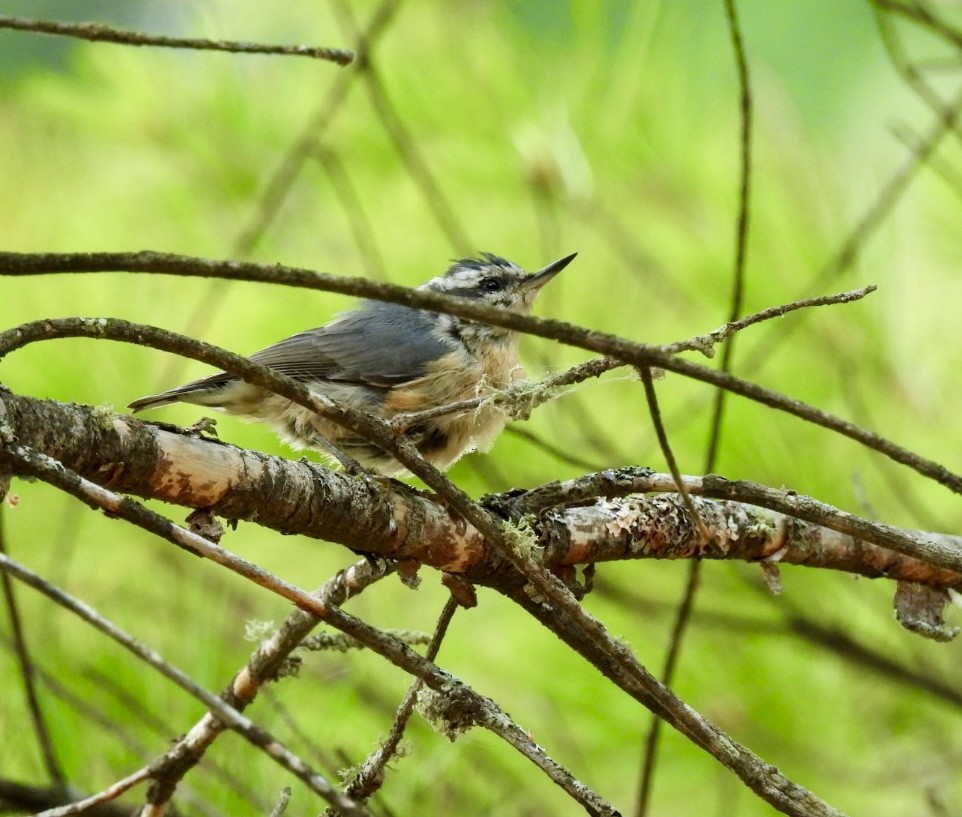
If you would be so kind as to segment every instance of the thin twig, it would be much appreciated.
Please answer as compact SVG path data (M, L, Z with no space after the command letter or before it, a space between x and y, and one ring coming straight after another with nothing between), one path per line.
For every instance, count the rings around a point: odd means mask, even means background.
M270 812L269 817L282 817L288 806L291 796L291 789L285 785L280 791L277 802Z
M735 259L732 280L728 326L735 326L743 309L750 211L752 156L752 130L753 108L749 70L734 0L723 0L736 64L740 95L739 185ZM701 563L695 558L689 565L685 589L673 626L668 650L661 678L665 686L671 686L700 583ZM642 771L637 799L636 817L643 817L647 814L657 764L661 722L653 718L646 738ZM703 472L710 473L715 470L722 433L722 428L728 391L717 387L715 395ZM735 334L724 333L719 336L723 340L721 371L730 373L735 344ZM655 394L649 376L645 383L646 393ZM673 470L677 483L682 483ZM687 504L692 501L684 493Z
M748 67L734 0L724 0L726 15L736 61L740 92L740 121L741 125L739 149L740 172L738 216L736 230L736 253L732 284L729 323L735 322L741 314L744 297L748 234L750 213L751 170L752 98ZM721 436L721 429L727 392L723 389L717 389L706 456L707 464L704 472L709 473L714 469ZM726 340L722 350L721 370L727 373L731 371L735 336L730 336Z
M927 3L915 2L908 4L891 0L870 0L878 8L887 10L901 15L929 31L936 34L958 48L962 50L962 31L952 26L946 21L936 16Z
M368 271L370 277L376 280L389 280L390 277L378 246L374 228L365 210L363 202L352 184L342 162L333 149L325 146L318 146L312 155L327 174L335 194L340 201L348 219L349 226L358 250L358 254Z
M452 718L466 726L478 724L498 735L538 767L555 783L592 814L614 817L616 812L610 805L547 755L545 751L492 700L479 695L398 640L346 613L336 606L323 603L314 596L201 537L176 525L140 504L121 497L78 476L44 455L20 446L7 446L7 454L18 461L19 467L86 502L95 503L111 513L194 553L210 560L277 594L358 640L393 663L424 681L433 691L442 693L437 700L439 718ZM261 730L245 733L244 724L249 722L238 711L207 691L197 688L206 704L209 697L216 702L211 708L215 718L226 720L229 726L250 739L262 734ZM329 784L311 769L308 784L323 797L321 789ZM269 750L276 742L267 745L269 754L287 768L287 749L276 755ZM355 806L352 812L339 802L331 801L348 814L367 813ZM448 491L447 499L462 504L461 497ZM468 500L472 515L484 512ZM437 470L428 466L420 469L426 475ZM339 800L345 800L335 788ZM191 688L197 687L187 678Z
M436 221L455 251L463 254L470 253L474 248L463 225L445 196L429 163L423 157L417 140L413 137L388 95L370 50L366 54L361 76L366 86L374 111L395 148L399 157L422 194ZM333 4L334 8L348 29L357 31L357 26L351 5L342 0Z
M700 559L693 559L689 562L686 580L681 602L676 608L669 641L669 646L659 679L667 686L671 686L681 653L681 649L694 609L694 603L700 580L702 563ZM635 810L636 817L643 817L648 813L658 760L663 720L652 716L645 739L642 755L642 761Z
M371 648L396 664L421 678L431 690L442 693L436 697L433 712L439 719L449 721L451 735L455 734L472 725L479 725L499 736L535 765L554 783L560 787L590 815L601 817L617 817L618 812L595 792L573 777L569 771L549 757L528 732L513 721L493 700L479 695L461 682L396 642L382 638L376 630L349 616L340 608L331 608L329 623L350 632L367 641Z
M111 671L88 665L82 668L82 674L95 684L97 689L112 699L120 708L112 720L98 712L90 712L86 701L78 696L73 696L48 673L43 678L60 699L69 703L108 732L145 762L154 757L156 744L147 737L148 743L135 742L130 736L130 724L134 721L142 725L160 741L166 743L171 736L184 732L182 724L175 724L169 717L173 714L158 701L151 702L162 708L162 715L151 709ZM215 779L237 795L246 799L251 808L265 810L271 805L256 782L228 760L222 761L207 757L203 769L205 774ZM180 801L192 808L214 816L217 812L204 807L200 797L185 786L179 790ZM149 763L155 782L158 777L169 780L168 771L155 761ZM230 702L223 690L220 695ZM242 709L234 702L235 708Z
M69 804L44 810L34 815L33 817L67 817L71 815L83 813L95 807L112 801L132 788L148 779L150 775L150 768L144 767L122 779L115 782L100 792Z
M665 345L663 349L673 353L688 350L697 350L709 357L714 355L713 346L731 339L733 335L755 324L781 317L797 310L815 307L850 303L861 299L877 290L877 285L868 285L860 288L832 295L826 295L796 300L789 303L770 307L740 319L734 319L706 334L689 339ZM723 361L722 368L726 370Z
M660 448L675 482L676 489L680 494L691 519L704 541L709 541L711 535L691 499L683 480L663 424L650 369L646 367L641 367L639 372L644 388L647 403Z
M475 410L487 402L496 401L512 411L519 405L529 411L559 396L559 390L565 386L576 384L629 364L614 358L598 358L571 367L563 372L535 382L521 382L501 392L460 401L416 412L399 413L391 419L391 424L399 431L438 417ZM709 357L714 355L713 347L733 335L753 325L780 317L801 309L848 303L858 300L877 290L876 286L870 285L859 289L833 295L817 296L767 308L738 320L726 324L700 336L664 345L661 349L672 354L696 349Z
M36 669L24 634L22 618L9 574L3 573L0 577L5 605L9 616L13 645L33 727L33 731L39 745L46 770L51 782L56 786L63 788L67 782L56 753L37 690L36 677ZM0 554L8 555L5 536L5 511L2 494L0 494Z
M164 659L155 651L145 646L86 604L4 555L0 553L0 569L37 590L65 609L73 613L112 639L162 675L202 702L219 718L278 763L305 783L315 792L346 814L358 817L365 817L367 811L346 797L302 760L287 750L277 739L256 725L220 698L197 684L185 673ZM135 775L137 783L151 776L151 770L147 767ZM183 531L185 535L200 540L196 535Z
M348 65L354 58L354 54L347 49L293 45L275 45L251 42L171 37L118 28L98 23L69 23L19 18L0 17L0 28L5 28L50 35L65 36L95 41L108 42L130 46L147 46L186 49L223 51L234 53L265 54L289 56L301 56L333 62L339 65Z
M665 353L661 347L640 343L555 320L542 319L420 289L413 290L363 279L343 278L296 268L239 262L219 262L198 258L149 252L133 253L111 253L31 254L0 252L0 274L40 274L52 272L87 272L117 270L178 274L193 277L229 277L353 294L446 313L539 336L623 360L630 365L660 367L730 391L846 436L936 481L955 492L962 493L962 477L939 464L831 414L755 384ZM56 323L62 333L68 325L76 326L76 336L109 337L106 327L99 335L95 325L137 325L104 319L63 319L23 325L0 334L0 357L26 342L25 329L29 327L34 339L56 336L53 330L44 328Z
M503 391L451 403L441 406L416 412L399 413L391 419L391 424L397 431L402 431L414 425L446 415L474 411L486 403L494 401L505 407L511 414L518 405L529 411L557 397L559 388L581 382L627 364L613 358L597 358L572 367L565 371L536 382L522 382L508 388Z
M7 812L34 814L70 803L80 796L76 791L70 792L58 787L48 787L28 785L0 776L0 810ZM131 817L131 806L118 802L104 801L93 811L87 812L89 817ZM219 815L208 814L203 817L219 817Z
M262 188L252 214L231 243L231 255L242 258L249 256L274 221L308 160L320 144L336 114L341 108L365 63L368 50L376 39L382 34L397 8L401 0L384 0L374 15L368 28L357 40L357 70L338 73L324 98L310 117L299 137L291 144ZM184 333L194 337L202 337L219 309L228 301L224 296L225 284L224 280L214 280L207 285L206 290L196 301L197 305L181 325ZM171 358L160 377L164 383L178 379L182 360L178 358Z
M85 736L90 727L97 727L112 738L132 756L141 760L147 765L152 753L147 744L132 736L131 718L123 713L108 717L99 707L103 702L74 691L66 685L68 681L61 668L49 671L37 666L38 676L48 691L66 711L71 711L83 721ZM56 788L28 789L22 793L24 799L16 800L24 810L36 811L70 804L82 795L77 790ZM215 762L207 762L203 770L258 808L262 809L268 807L260 802L260 794L248 783ZM145 712L140 703L122 702L124 709L134 713L133 717L150 728L161 742L168 740L170 735L178 733L178 729ZM220 817L220 813L187 787L180 792L182 803L204 817ZM130 817L132 807L118 803L111 809L106 809L102 817L110 817L110 811L117 817ZM5 792L0 780L0 802L14 794ZM103 745L103 738L90 738ZM114 687L120 682L112 680ZM39 799L33 800L31 792ZM76 505L81 512L86 510Z
M369 51L386 29L400 5L401 0L384 0L375 12L367 29L357 39L357 70L339 74L325 97L309 120L299 138L291 145L270 177L258 199L256 211L234 241L232 254L243 257L249 254L274 220L305 164L319 145L359 74L365 70Z
M322 619L318 616L304 610L295 609L277 630L261 643L230 683L219 695L241 712L254 701L267 681L279 681L284 663ZM162 756L150 763L157 780L161 781L152 793L154 802L166 802L173 794L179 782L201 758L223 731L225 727L222 722L206 716L199 721ZM354 597L373 584L395 571L395 565L384 560L373 561L365 559L341 571L312 594L321 605L339 605Z
M365 803L383 784L388 765L395 756L409 720L415 709L419 693L423 686L422 680L418 678L412 682L399 705L390 731L387 737L368 757L355 772L350 782L345 788L345 795L358 802ZM452 595L447 601L441 613L432 638L425 655L429 661L435 660L452 618L459 606ZM328 815L334 817L332 809L328 809Z

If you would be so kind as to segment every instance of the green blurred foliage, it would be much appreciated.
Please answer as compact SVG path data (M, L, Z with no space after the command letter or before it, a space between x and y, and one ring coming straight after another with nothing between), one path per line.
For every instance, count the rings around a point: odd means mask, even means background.
M580 257L544 295L537 312L648 342L678 340L719 326L729 311L738 187L738 87L722 3L480 0L450 3L403 4L372 56L384 89L470 245L452 243L388 134L360 78L328 122L323 140L361 205L346 205L324 163L309 159L249 257L414 285L442 271L450 257L487 249L533 268L572 250ZM746 0L739 5L752 75L755 126L746 312L806 295L880 284L870 300L754 328L737 340L735 371L864 425L961 471L962 430L955 418L962 348L955 312L962 299L959 184L926 167L842 275L819 274L909 154L892 127L924 134L933 117L902 84L883 51L869 5L853 0L785 4ZM0 31L17 49L0 51L0 247L21 251L156 250L229 258L257 215L268 182L346 69L306 60L128 48ZM683 655L676 688L685 699L800 783L852 814L924 814L928 796L962 809L958 706L792 633L793 610L909 668L960 690L959 646L923 643L891 621L891 585L786 567L783 599L768 597L753 566L706 564L692 635ZM20 504L3 512L10 553L95 607L213 690L223 687L247 656L244 622L283 619L287 604L207 564L34 484L14 483ZM559 761L630 814L648 715L511 605L482 589L479 608L456 615L441 664L499 702ZM37 663L54 679L42 689L70 781L93 791L159 753L202 712L199 705L62 611L21 589L18 593ZM1 325L64 315L113 316L187 332L243 353L328 319L349 303L335 295L143 275L107 274L2 279ZM743 400L729 399L718 472L784 486L892 524L958 531L960 514L954 496L845 440ZM360 760L386 732L406 679L372 655L306 656L301 681L281 684L250 714L328 771ZM474 730L452 746L415 717L408 758L397 762L381 797L394 813L532 815L577 813L569 801L490 735ZM34 345L1 362L0 380L17 393L114 406L205 372L151 350L78 340ZM664 468L636 378L618 371L538 410L524 429L600 468L632 463ZM162 33L339 46L350 37L328 5L206 1L176 13L143 3L132 18L105 18ZM602 566L598 591L584 602L652 668L661 667L686 565L637 563ZM717 764L669 732L656 785L654 814L772 813ZM224 814L267 808L286 777L232 736L216 746L209 760L243 780L230 784L204 768L188 780L192 795ZM471 494L578 475L582 469L509 432L489 456L466 458L451 474ZM318 585L355 557L344 549L241 525L224 544L304 588ZM668 431L683 472L701 471L713 393L671 375L657 383ZM381 626L431 629L445 596L436 576L426 570L417 594L391 581L351 602L352 611ZM0 775L43 781L11 653L1 652L0 732L25 738L0 744ZM534 377L584 359L586 354L529 338L523 347ZM268 432L227 418L218 427L230 442L291 456ZM118 689L160 721L156 729L136 732ZM199 418L194 407L170 407L158 419L188 424ZM943 166L959 168L959 143L948 141L937 154ZM71 19L97 18L103 7L74 4ZM375 247L357 244L357 218L369 224ZM296 814L317 807L295 783ZM28 13L61 17L55 3ZM377 4L359 3L355 13L367 19ZM185 794L184 813L203 812Z

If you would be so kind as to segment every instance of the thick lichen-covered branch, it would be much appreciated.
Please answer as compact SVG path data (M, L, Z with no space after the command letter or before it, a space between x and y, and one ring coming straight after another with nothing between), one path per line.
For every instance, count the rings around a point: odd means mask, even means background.
M7 471L28 476L29 466L14 460L9 448L13 441L54 458L85 479L120 493L156 499L191 508L205 508L226 519L251 521L282 533L297 533L345 545L358 552L420 563L494 587L521 580L475 529L433 496L398 482L342 474L305 461L294 461L246 450L169 427L152 425L107 409L21 397L0 390L0 421L6 448L0 450ZM685 479L709 536L696 530L669 477L634 468L588 475L564 485L550 485L508 497L488 497L483 505L531 531L535 557L549 568L642 558L768 560L954 588L962 584L962 574L869 543L875 526L883 543L896 534L917 542L920 534L863 523L865 539L829 528L850 526L849 515L822 505L798 496L783 499L782 513L757 507L776 504L781 492L713 477ZM955 538L926 536L945 550L962 550ZM814 524L785 512L795 506L823 524Z

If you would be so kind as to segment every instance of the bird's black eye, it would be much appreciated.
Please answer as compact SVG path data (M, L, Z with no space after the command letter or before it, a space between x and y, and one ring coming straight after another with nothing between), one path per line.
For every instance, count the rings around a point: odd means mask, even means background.
M503 282L496 278L485 278L480 283L480 288L482 292L491 293L499 291L503 288Z

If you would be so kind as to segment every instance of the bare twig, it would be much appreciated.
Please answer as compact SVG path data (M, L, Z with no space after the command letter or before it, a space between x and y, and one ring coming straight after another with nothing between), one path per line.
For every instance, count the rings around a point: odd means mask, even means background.
M562 387L586 380L627 364L611 358L600 358L576 365L563 372L536 382L521 382L503 391L416 412L399 413L392 418L391 425L399 431L435 418L452 414L473 411L488 402L495 402L504 407L509 414L524 412L528 413L545 402L556 399Z
M383 784L388 765L395 756L409 720L415 709L419 693L423 686L421 679L415 679L406 692L398 708L390 731L387 737L366 759L354 773L351 780L345 788L345 794L358 802L366 802ZM425 655L428 660L434 661L439 651L451 620L458 607L457 603L452 595L447 601L440 616L434 633ZM329 817L334 817L333 811L328 809Z
M373 108L382 126L394 145L399 157L422 194L435 219L455 251L463 254L470 253L474 248L465 229L444 194L429 164L422 156L417 141L411 134L388 95L370 50L367 51L365 62L361 67L363 80L367 88ZM351 5L342 0L333 5L347 28L357 30Z
M63 591L5 555L0 554L0 569L32 587L108 636L144 662L202 702L220 719L305 783L314 791L345 814L363 817L368 813L348 798L268 733L256 725L220 698L197 684L188 675L165 660L157 653L143 645L97 612L90 606ZM115 786L116 796L154 774L150 767L146 767L127 779L131 785Z
M900 15L942 38L962 50L962 30L956 28L935 14L928 3L918 2L904 3L897 0L870 0L879 9L883 9Z
M278 629L262 642L226 688L221 693L221 697L241 712L254 701L265 683L278 680L282 675L281 670L291 653L301 645L306 635L322 620L318 615L299 609L292 612ZM205 715L161 757L150 764L155 776L155 784L151 793L153 802L161 803L169 800L178 784L226 728L223 722ZM321 605L340 605L395 570L393 566L379 559L377 564L366 559L340 572L312 594Z
M753 107L749 72L735 0L723 0L736 64L740 94L739 187L734 264L728 326L735 325L742 311L744 299L748 234L749 230L752 158L752 129ZM662 676L663 683L670 687L685 638L699 585L701 564L696 558L688 565L688 575L683 596L673 625ZM646 738L636 806L636 817L646 817L657 764L661 722L653 718ZM724 388L716 388L703 472L710 473L715 470L721 439L727 392ZM735 334L725 334L720 370L729 374L734 353ZM649 375L645 382L646 393L650 393L649 403L655 398ZM676 469L671 469L677 483L682 484ZM663 451L667 444L658 439Z
M688 630L700 581L702 561L694 559L689 562L685 586L681 600L676 609L669 640L669 647L666 654L660 677L665 686L671 686L680 656L684 637ZM636 817L643 817L648 813L658 760L663 720L652 715L643 746L641 768L635 810Z
M741 314L744 297L748 234L750 213L751 171L751 159L752 99L748 68L734 0L723 0L737 68L740 93L740 119L741 125L739 159L740 163L739 204L736 231L736 253L732 284L729 323L736 321ZM707 464L705 471L712 472L716 460L727 393L724 389L717 389L706 456ZM721 370L727 373L731 371L735 337L730 335L725 342L722 352Z
M473 725L479 725L495 733L535 765L554 783L560 787L591 815L616 817L617 811L597 794L572 776L570 772L550 758L545 751L492 700L476 693L457 679L449 675L394 640L385 637L376 630L349 616L339 608L331 608L329 620L332 625L350 632L366 642L372 649L423 680L426 686L441 695L435 696L430 706L423 707L422 711L453 737Z
M291 788L284 786L279 794L277 802L270 812L269 817L282 817L288 806L291 796Z
M710 534L697 509L692 502L684 483L663 424L650 369L642 366L639 371L644 387L646 399L653 424L660 447L676 486L692 521L705 541L710 538Z
M67 782L57 756L43 710L41 706L36 683L36 669L25 638L19 607L9 575L5 573L0 577L4 601L9 617L14 649L33 727L33 731L39 745L46 770L52 784L61 788L65 787ZM0 494L0 554L8 555L5 534L3 498Z
M378 246L373 226L366 212L361 198L352 184L342 162L333 149L325 146L318 146L313 153L314 157L327 174L336 195L340 200L349 222L350 229L357 247L359 256L373 279L389 281L390 277Z
M576 384L629 364L615 358L596 358L536 382L522 382L500 392L416 412L399 413L392 418L391 423L399 431L438 417L475 410L488 401L496 401L511 414L520 408L527 413L544 403L557 398L564 386ZM820 296L767 308L744 318L723 325L703 335L661 346L662 351L674 354L682 351L697 350L709 357L714 356L714 346L736 333L756 324L783 316L800 309L848 303L861 299L877 289L873 284L862 288L834 295Z
M96 23L70 23L7 17L0 17L0 28L4 28L50 35L66 36L94 41L108 42L130 46L148 46L187 49L224 51L234 53L283 55L288 56L301 56L333 62L339 65L348 65L354 58L354 54L346 49L297 45L274 45L259 43L191 38L181 38L147 34Z
M555 783L593 814L615 817L614 809L557 763L491 700L481 696L414 652L405 644L230 552L172 523L141 505L125 499L79 478L48 458L20 447L6 450L39 478L87 501L92 501L120 517L198 555L203 556L270 590L355 638L403 669L420 678L434 691L442 693L436 700L435 715L442 720L453 719L459 723L457 731L478 724L494 732L536 765ZM288 752L273 739L268 739L233 707L185 678L188 691L196 688L205 705L211 698L213 714L205 717L182 742L190 751L195 733L204 734L209 719L226 720L228 725L268 752L270 756L304 780L317 792L348 814L367 813L352 804L353 811L341 804L350 802L337 791L338 801L326 796L329 784L301 761L292 762ZM164 674L179 683L179 671L165 664ZM5 570L12 562L0 559ZM137 653L138 644L128 647ZM24 578L11 566L14 575Z
M337 80L309 120L300 136L291 146L267 182L257 204L256 212L234 241L234 254L242 256L248 255L275 218L303 167L321 142L336 113L340 108L358 75L357 70L337 75ZM363 70L369 50L386 29L400 5L401 0L383 0L373 16L367 28L356 40L358 70Z
M154 779L151 785L156 786L158 779L170 781L170 774L155 757L156 745L152 740L134 741L130 734L130 724L135 721L145 726L163 743L169 742L172 736L184 733L183 724L173 720L172 713L165 709L163 703L155 701L156 706L153 710L117 677L111 671L88 665L81 672L121 708L112 719L97 710L81 697L73 694L47 672L43 680L60 700L68 703L106 731L150 766ZM265 811L271 804L257 783L230 762L208 757L197 761L203 764L203 773L215 779L247 802L254 809ZM218 813L187 785L178 787L179 802L188 808L210 817L218 817ZM230 687L220 695L231 703ZM238 711L243 708L234 703Z
M711 358L714 353L714 346L729 339L735 334L753 325L786 315L797 310L830 305L845 304L859 300L876 291L878 286L869 285L857 289L840 293L796 300L786 304L770 307L740 319L733 319L709 333L686 340L664 345L664 349L673 353L688 350L697 350Z
M37 673L45 688L58 704L78 716L84 724L84 734L104 746L102 737L95 737L87 730L95 726L146 766L153 754L148 741L138 739L131 734L132 718L151 729L161 742L178 732L179 728L146 711L143 703L136 701L130 691L120 689L118 680L85 667L84 671L104 684L104 690L121 703L122 711L112 716L102 711L99 696L92 698L70 688L70 681L59 667L46 671L38 662ZM0 804L6 799L24 810L35 811L69 804L85 796L77 789L30 787L20 790L15 787L5 791L4 781L0 778ZM260 795L247 780L242 779L215 761L207 760L203 770L259 809L267 808ZM180 791L180 802L204 817L220 817L220 813L185 785ZM130 817L132 805L116 803L112 806L104 805L91 812L91 817Z
M666 354L661 347L639 343L566 323L511 312L464 299L447 297L425 290L413 290L372 281L327 275L297 268L237 262L220 262L184 256L155 253L29 254L0 252L0 274L37 274L53 272L90 272L110 269L185 275L195 277L231 277L353 294L451 314L543 337L620 359L632 365L660 367L727 390L846 436L904 465L958 493L962 493L962 476L860 427L821 410L739 378ZM64 319L26 324L0 334L0 357L29 341L56 336L71 327L76 336L109 337L108 319ZM111 322L115 325L136 326L122 321ZM99 333L95 326L106 327Z
M24 812L33 814L72 803L80 795L75 791L66 791L58 786L48 787L29 785L0 777L0 811ZM131 817L131 805L108 800L99 803L91 810L86 811L87 817Z
M50 808L37 813L33 817L69 817L69 815L84 813L96 807L109 803L135 786L149 778L149 769L145 767L112 784L100 792L77 801L61 806Z

